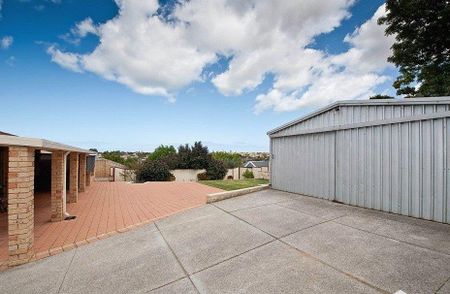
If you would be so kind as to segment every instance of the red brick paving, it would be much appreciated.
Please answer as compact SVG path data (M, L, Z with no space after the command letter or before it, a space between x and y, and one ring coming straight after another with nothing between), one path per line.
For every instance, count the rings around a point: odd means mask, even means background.
M37 259L53 255L96 240L105 238L116 233L126 231L132 228L184 210L206 204L206 194L223 191L222 190L196 183L156 182L141 184L132 184L121 182L94 182L84 193L80 193L78 204L67 204L67 210L70 214L78 216L75 220L58 222L50 222L50 193L35 194L35 251ZM7 259L7 216L4 212L0 217L0 269Z

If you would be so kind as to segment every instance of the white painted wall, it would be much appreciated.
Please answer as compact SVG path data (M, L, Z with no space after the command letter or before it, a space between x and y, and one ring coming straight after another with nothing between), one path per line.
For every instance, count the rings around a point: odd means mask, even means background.
M205 172L205 169L196 170L192 169L178 169L174 170L169 171L174 175L175 179L175 182L196 182L197 180L197 175L201 173Z

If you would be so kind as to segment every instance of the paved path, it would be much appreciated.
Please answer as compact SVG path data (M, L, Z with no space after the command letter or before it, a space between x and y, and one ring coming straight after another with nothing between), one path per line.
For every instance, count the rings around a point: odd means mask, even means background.
M408 293L450 293L450 226L431 222L355 208L312 198L270 190L260 192L188 210L135 230L103 240L30 264L0 273L0 293L255 293L391 293L402 290Z
M75 220L58 222L50 222L51 213L50 198L50 193L39 193L35 195L35 251L37 259L62 252L98 239L102 239L116 233L125 231L138 225L149 223L166 216L191 208L205 204L207 194L222 191L222 190L197 183L165 182L151 182L143 184L132 184L124 182L94 182L84 193L80 193L78 204L67 204L67 210L70 214L78 216ZM0 214L0 264L7 261L7 214Z

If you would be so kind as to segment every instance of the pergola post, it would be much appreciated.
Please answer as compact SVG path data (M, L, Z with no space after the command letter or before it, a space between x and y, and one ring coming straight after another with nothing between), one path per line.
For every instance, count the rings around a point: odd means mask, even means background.
M13 146L9 146L8 175L8 241L9 263L10 267L28 262L34 253L33 247L34 241L34 162L35 156L33 148Z
M65 155L63 151L53 151L51 157L51 221L62 221L64 218L64 205L65 181L65 175L66 173L64 161L65 161Z
M77 203L78 199L78 189L79 183L78 179L79 167L79 154L72 151L69 155L70 164L69 177L70 177L69 184L69 193L67 198L67 202L70 203Z
M91 182L91 173L87 171L86 172L86 186L90 186Z
M85 192L86 188L86 154L80 154L79 159L79 174L80 176L79 181L79 192Z

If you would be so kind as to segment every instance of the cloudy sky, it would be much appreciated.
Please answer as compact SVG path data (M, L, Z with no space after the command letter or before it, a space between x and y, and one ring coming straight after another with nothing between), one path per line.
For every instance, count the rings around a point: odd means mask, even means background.
M393 39L384 36L384 27L378 26L375 20L385 13L383 1L375 0L167 0L93 0L87 1L65 0L0 0L0 130L32 137L40 137L88 148L134 150L151 150L159 144L178 144L200 140L215 150L268 151L267 131L279 125L337 100L364 99L377 93L394 95L391 83L397 72L386 60Z

